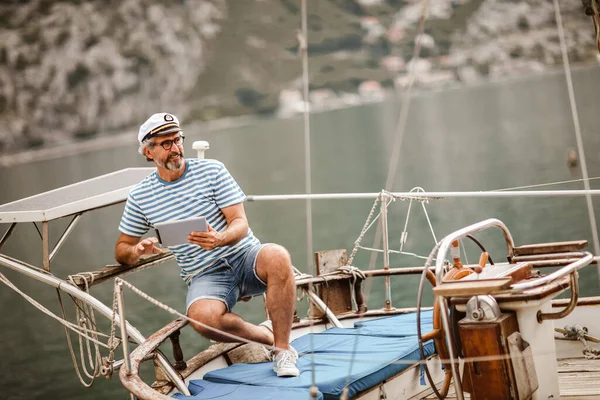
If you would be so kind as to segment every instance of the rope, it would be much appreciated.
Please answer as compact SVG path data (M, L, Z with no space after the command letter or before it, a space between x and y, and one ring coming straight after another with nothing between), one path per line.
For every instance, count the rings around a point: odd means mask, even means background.
M459 241L460 246L462 249L462 253L464 257L465 261L466 264L470 264L469 263L466 251L463 240L461 238Z
M408 235L407 228L413 201L417 201L421 203L423 208L424 213L435 243L437 243L437 239L429 216L425 205L431 200L442 198L436 198L412 196L407 196L397 195L388 191L382 190L376 198L358 237L354 242L354 246L348 259L346 265L352 265L356 254L359 249L375 252L384 252L382 250L371 247L362 246L361 243L366 233L379 218L382 213L378 213L374 218L373 216L380 200L386 195L389 199L387 205L398 199L404 201L409 199L409 205L405 222L404 229L401 236L400 243L400 251L389 249L389 253L407 255L422 259L427 259L427 257L421 256L411 252L407 252L403 251L403 247ZM421 192L426 192L420 187L415 187L408 193Z
M354 288L356 284L357 280L366 280L367 278L363 271L356 267L348 265L344 265L339 267L335 270L331 272L319 275L319 277L322 277L330 275L336 275L340 273L340 272L352 276L352 288ZM351 296L351 300L356 310L359 306L355 296L355 291L350 289ZM325 282L326 286L328 283L326 280Z
M77 334L82 335L81 328L77 325L70 322L58 316L51 311L46 308L38 302L23 292L19 289L9 280L0 272L0 281L20 295L26 300L39 310L45 314L56 320L63 325L77 333ZM87 337L92 341L96 343L101 346L107 347L103 342L98 341L91 337ZM107 336L99 332L93 332L100 336Z
M508 191L520 189L532 188L550 186L568 183L581 182L585 181L586 179L580 178L582 179L577 179L561 181L530 185L522 186L507 188L492 190L493 191L497 191L499 192L504 191ZM587 178L587 182L588 181L590 181L600 179L600 177L593 177L591 178Z
M76 319L78 325L83 331L85 335L78 335L80 361L78 365L73 346L70 334L65 326L65 333L74 368L81 383L84 387L91 387L96 377L100 376L101 357L97 340L98 336L95 332L88 329L88 323L95 329L97 327L94 314L92 307L72 297L71 298L75 305ZM93 283L94 277L92 273L87 273L87 278L84 274L68 275L68 281L75 286L74 277L81 277L84 283L86 293L89 293L89 282ZM67 318L59 288L57 288L57 293L63 319ZM89 367L93 369L89 373L85 360L83 340L85 337L85 345L87 352ZM91 334L91 338L95 339L94 344L93 356L88 334ZM81 373L81 369L89 381L86 382Z
M408 255L416 258L423 259L427 260L427 257L422 256L415 253L390 249L389 248L388 252L393 254ZM369 251L379 253L383 253L384 251L385 250L362 246L358 246L358 248Z
M354 245L355 245L351 253L349 259L348 257L347 265L352 265L357 251L360 244L366 233L371 226L371 222L379 201L381 196L376 197L372 207L369 213L361 231L357 239L355 240Z
M400 254L404 254L403 251L403 247L407 239L408 234L407 229L412 206L413 199L421 203L426 219L434 240L434 244L437 243L437 239L425 205L425 204L429 202L429 198L410 197L409 200L410 200L406 218L403 232L401 238ZM422 187L416 187L411 189L409 193L418 192L426 192ZM404 201L406 199L397 195L397 197ZM410 255L415 255L412 253L406 253ZM395 196L391 192L390 195ZM421 257L425 259L427 257Z
M299 271L296 267L292 265L292 267L294 275L294 279L297 280L302 279L311 278L314 276L313 275L302 273L304 272ZM296 298L298 302L302 301L305 297L305 291L299 289L300 295L296 294ZM298 287L297 289L297 293L298 293Z
M79 340L80 346L80 360L81 366L86 376L91 379L87 382L83 377L78 363L76 358L71 339L69 332L65 326L65 333L73 365L79 380L82 385L87 388L92 386L95 380L95 376L90 376L85 365L85 359L83 355L81 344L81 340ZM62 299L59 288L57 289L57 293L60 306L62 314L64 319L66 319L66 316Z
M563 328L565 329L555 328L555 331L562 333L565 337L565 339L572 340L576 340L580 341L583 345L582 353L586 359L600 359L600 349L592 348L587 342L586 338L598 343L600 340L587 335L587 329L580 326L581 325L575 324L577 325L568 325Z
M114 364L114 352L124 338L120 340L116 337L116 318L118 306L117 297L117 292L115 289L113 292L112 314L111 321L111 328L110 337L108 341L109 353L107 359L103 360L103 374L108 377L111 376L114 370L113 366ZM126 323L123 320L122 323Z
M412 90L415 80L416 68L412 68L409 75L409 82L403 97L401 111L399 117L395 134L395 139L393 144L389 166L384 190L389 192L394 181L401 147L408 120ZM417 30L417 39L413 51L412 59L415 63L420 54L422 40L429 8L429 0L424 0ZM381 241L382 231L381 226L377 227L372 248L376 248ZM367 280L365 287L365 301L368 305L368 299L371 288L371 284L372 280ZM369 262L369 270L373 270L375 265L377 253L372 252ZM356 355L356 351L353 351L350 366L351 367ZM347 381L349 382L350 376L348 374ZM359 339L356 336L355 342Z
M77 325L66 320L65 312L60 293L60 285L57 289L58 296L62 314L62 318L58 316L19 289L0 272L0 281L20 295L32 305L45 314L56 320L64 326L70 353L76 373L81 383L85 387L89 387L93 385L94 380L99 374L100 357L99 346L108 347L107 345L98 340L98 336L106 337L106 335L95 330L96 326L95 319L85 312L85 308L81 309L80 305L75 302L76 306L76 316L78 323ZM82 375L74 351L69 333L69 329L74 332L79 336L81 368L83 369L84 373L90 380L86 381ZM85 359L82 339L86 339L86 347L88 351L88 362L93 370L90 374L85 364ZM92 359L92 351L90 346L90 342L94 343L94 351L95 359ZM88 328L88 320L90 324Z
M305 194L312 194L311 169L311 149L310 126L309 93L308 52L307 6L307 0L301 0L301 31L297 31L297 38L302 58L303 109L304 147L305 187ZM312 260L313 252L312 220L312 208L311 199L305 200L306 222L306 246L308 270L312 275L313 269L313 263L309 260ZM315 384L316 379L315 372L314 358L311 358L311 371L312 387L316 387ZM313 335L310 335L311 348L314 348L313 339ZM308 290L313 291L312 284L309 284ZM311 334L313 329L313 324L311 320L310 328Z
M115 278L115 282L120 282L139 296L160 308L172 314L184 319L193 324L197 325L229 338L233 341L251 344L260 344L269 350L278 351L287 350L285 349L252 341L236 335L215 328L193 319L181 313L169 306L152 297L138 288L121 278Z

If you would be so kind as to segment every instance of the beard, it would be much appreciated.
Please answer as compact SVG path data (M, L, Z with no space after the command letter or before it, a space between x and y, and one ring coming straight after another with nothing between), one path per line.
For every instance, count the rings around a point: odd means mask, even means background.
M170 153L165 161L160 160L155 160L157 164L163 168L168 169L166 170L176 171L182 168L184 164L184 154L183 150L180 152L174 153Z

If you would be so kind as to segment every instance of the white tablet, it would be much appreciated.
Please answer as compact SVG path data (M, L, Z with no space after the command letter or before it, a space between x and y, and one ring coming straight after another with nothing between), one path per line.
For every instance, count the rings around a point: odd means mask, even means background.
M174 220L155 224L154 228L155 228L159 242L164 246L173 246L188 243L188 236L191 232L208 231L208 225L205 217L195 217L179 220Z

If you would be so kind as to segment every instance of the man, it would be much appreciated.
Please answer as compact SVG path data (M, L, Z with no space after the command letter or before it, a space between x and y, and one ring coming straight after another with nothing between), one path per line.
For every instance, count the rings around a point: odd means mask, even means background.
M223 164L215 160L184 159L183 136L177 117L168 113L159 113L151 116L140 128L138 134L139 152L158 168L132 189L127 200L119 229L121 233L116 244L115 259L122 264L135 264L141 255L162 252L155 237L141 238L156 223L204 215L209 225L207 232L190 232L187 244L170 247L181 269L181 276L189 286L186 301L186 312L189 317L211 327L252 341L275 346L273 368L278 376L298 376L299 372L296 367L297 353L289 344L289 340L295 304L295 284L289 253L281 246L274 244L261 244L249 228L243 204L246 198L243 192ZM261 294L267 292L267 307L272 323L253 325L230 311L238 300ZM197 324L192 324L198 332L211 339L222 341L232 341L229 337Z

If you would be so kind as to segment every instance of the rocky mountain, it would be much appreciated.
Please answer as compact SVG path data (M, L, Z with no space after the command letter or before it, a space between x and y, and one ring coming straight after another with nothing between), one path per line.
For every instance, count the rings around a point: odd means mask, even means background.
M187 123L248 114L284 115L297 111L298 103L304 104L299 91L302 73L297 33L300 26L301 0L6 0L0 6L0 154L136 129L150 113L166 109L180 116ZM400 89L407 84L409 72L414 71L421 87L465 84L561 67L561 56L553 0L430 0L419 59L411 60L424 0L309 0L307 11L311 103L316 107L350 104L379 97L386 88ZM591 19L585 15L580 0L559 0L571 64L596 62L596 39Z

